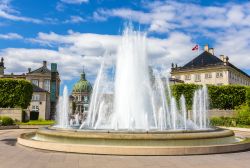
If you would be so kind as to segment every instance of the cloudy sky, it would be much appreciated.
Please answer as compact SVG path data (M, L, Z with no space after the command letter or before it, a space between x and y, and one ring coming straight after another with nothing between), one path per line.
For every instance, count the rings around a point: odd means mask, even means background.
M34 69L40 67L43 60L47 60L50 63L57 62L63 85L66 84L71 88L73 83L77 81L84 65L87 74L87 78L93 82L97 73L102 56L106 52L115 54L120 41L121 35L124 25L128 20L133 22L135 29L139 29L147 33L148 39L148 52L152 66L157 66L162 65L169 68L172 62L177 63L181 66L199 54L190 50L195 44L199 44L202 48L207 42L210 47L215 48L215 54L219 56L221 53L230 57L229 61L250 74L250 1L227 1L223 0L213 1L192 0L172 1L159 1L137 0L123 1L119 0L0 0L0 57L5 57L6 73L16 73L18 74L26 72L28 67Z

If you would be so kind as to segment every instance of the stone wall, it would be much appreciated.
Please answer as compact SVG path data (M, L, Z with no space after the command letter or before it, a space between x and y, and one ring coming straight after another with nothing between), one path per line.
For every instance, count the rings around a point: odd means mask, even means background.
M0 116L7 116L13 119L13 120L22 121L22 109L20 108L0 108Z
M213 117L223 117L221 116L226 117L232 117L236 115L236 111L234 110L225 110L211 109L213 110L209 110L210 118Z
M211 109L210 111L209 109L209 114L210 118L215 117L223 117L221 116L226 117L232 117L236 115L236 111L234 110L223 110L215 109ZM192 111L189 110L188 113L189 118L192 117Z

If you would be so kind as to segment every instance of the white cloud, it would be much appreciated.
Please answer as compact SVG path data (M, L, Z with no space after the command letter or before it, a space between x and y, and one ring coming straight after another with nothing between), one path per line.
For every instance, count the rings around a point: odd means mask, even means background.
M94 19L92 20L99 21L106 21L107 19L107 17L102 15L101 12L96 12L96 10L93 14L92 18Z
M20 39L24 38L20 35L15 33L9 33L5 34L0 34L0 39L5 39L9 40L16 39Z
M56 5L56 10L62 12L60 11L64 11L65 7L66 6L62 3L58 2Z
M65 3L72 4L79 4L86 3L89 1L87 0L62 0L60 1Z
M179 49L181 48L178 44L182 45L185 44L189 46L190 42L185 43L183 40L190 41L198 39L203 43L205 38L213 41L215 50L216 55L224 54L229 56L230 62L237 66L237 67L249 70L250 60L249 54L250 42L249 30L250 28L250 2L246 1L238 4L230 2L206 6L203 6L198 3L191 3L187 1L183 2L173 1L157 1L151 2L145 1L141 4L142 9L138 10L126 8L115 8L107 9L101 8L93 13L93 19L97 18L96 21L105 21L112 17L116 17L127 20L131 20L146 26L149 32L155 32L161 34L166 34L170 37L166 40L171 41L166 45L170 45L167 49L157 48L157 45L155 51L159 56L163 49L172 58L167 61L179 62L183 65L183 59L189 62L192 53L188 52L183 52L181 55ZM103 18L99 20L96 16L100 16ZM174 45L177 45L174 50Z
M4 0L0 1L0 18L2 18L10 20L17 21L30 22L38 24L43 23L43 21L42 20L29 17L21 16L19 11L17 11L10 6L10 4L11 0Z
M101 8L93 13L93 19L95 19L98 15L102 16L102 20L108 19L110 17L117 17L125 19L130 19L141 24L149 25L149 31L161 33L172 31L178 29L186 30L194 29L198 31L202 29L208 29L212 28L221 29L225 29L232 26L236 27L240 27L245 26L250 27L250 2L247 2L239 4L235 4L229 2L223 5L204 6L197 4L185 2L169 1L154 1L156 2L144 3L144 7L143 10L137 10L125 8L105 9Z
M4 57L6 61L7 72L19 72L17 73L27 72L27 68L30 67L33 69L38 68L43 60L48 60L49 63L53 62L57 62L61 77L64 80L71 80L78 77L84 65L90 79L94 80L97 73L100 62L105 52L115 55L117 48L120 43L121 37L120 35L108 35L74 32L70 29L67 34L63 35L52 32L48 33L39 32L36 38L31 40L34 42L53 46L53 49L36 49L14 48L9 48L0 50L0 57ZM191 49L194 45L190 36L180 32L177 31L173 32L169 32L169 37L161 39L159 38L149 37L147 41L149 59L152 66L162 66L168 69L170 68L172 62L176 63L180 66L182 66L193 58L197 56L197 52L192 52ZM229 56L231 62L241 68L249 69L250 59L248 56L248 52L250 37L247 33L249 29L239 32L236 29L232 30L226 34L222 33L215 36L221 39L217 41L214 47L217 55L224 54Z
M63 22L66 23L81 23L86 21L86 20L79 16L70 16L70 19L69 19Z
M36 49L14 48L9 48L0 50L0 57L4 57L6 61L7 72L17 72L19 73L26 72L29 66L33 69L38 68L41 64L42 60L48 60L49 63L57 61L60 72L60 74L63 80L70 80L79 76L83 65L84 65L88 75L91 79L95 79L101 59L105 52L109 54L115 55L117 48L120 43L121 37L120 35L106 35L86 33L81 33L70 31L65 35L57 34L53 32L49 33L44 33L40 32L34 41L44 44L58 46L57 49ZM191 47L195 44L191 43L191 38L182 33L174 32L167 39L151 38L148 39L148 53L151 61L150 61L153 66L159 66L163 65L169 68L172 62L183 64L192 57Z
M78 77L83 65L85 66L89 75L93 75L96 74L98 63L100 58L96 57L81 57L80 55L68 54L64 53L60 51L44 49L38 49L16 48L6 48L8 49L3 49L0 53L0 57L4 57L5 59L6 73L11 73L11 72L19 74L21 73L25 73L27 72L27 68L31 67L33 70L37 68L41 67L42 61L47 59L48 63L51 63L55 62L59 64L58 65L59 72L62 80L69 80L75 77ZM92 69L89 72L88 69Z
M240 30L240 31L236 29L230 29L227 31L217 35L219 39L216 41L215 48L217 51L217 53L223 54L229 56L229 61L238 67L250 70L249 66L250 64L249 47L250 49L250 36L248 27L243 29Z

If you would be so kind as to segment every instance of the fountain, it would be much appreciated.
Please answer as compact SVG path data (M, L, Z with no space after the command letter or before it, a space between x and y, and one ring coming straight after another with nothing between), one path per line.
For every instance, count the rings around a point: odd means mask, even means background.
M188 113L184 95L178 101L172 94L168 80L164 83L162 78L169 78L161 74L158 69L150 69L147 56L147 41L146 34L135 31L130 26L124 30L121 43L118 49L115 70L115 74L110 74L110 67L115 67L109 64L106 57L104 56L93 90L87 118L80 126L79 116L73 117L78 120L76 124L72 119L69 124L69 116L67 88L64 88L63 96L59 101L57 125L47 128L40 129L35 132L23 134L18 138L18 142L23 145L36 148L59 151L70 152L100 154L143 155L173 155L202 154L232 152L250 148L248 141L234 136L233 131L219 128L213 128L209 126L208 101L207 87L205 85L197 90L194 94L192 111Z

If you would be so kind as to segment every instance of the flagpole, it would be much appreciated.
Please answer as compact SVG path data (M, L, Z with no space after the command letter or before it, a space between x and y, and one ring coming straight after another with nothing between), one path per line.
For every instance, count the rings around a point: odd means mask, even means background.
M198 54L197 57L199 55L200 45L198 44L197 43L198 47Z

